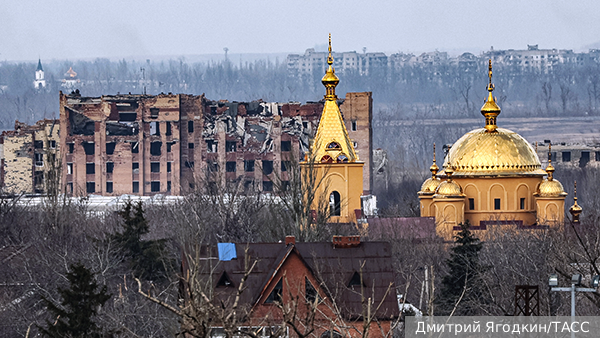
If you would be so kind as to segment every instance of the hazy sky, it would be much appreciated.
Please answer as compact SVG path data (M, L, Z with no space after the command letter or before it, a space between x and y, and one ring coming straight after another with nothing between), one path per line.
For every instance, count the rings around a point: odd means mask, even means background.
M223 48L228 47L230 53L274 53L291 52L302 53L305 49L326 43L328 32L332 33L334 51L358 50L393 52L416 52L440 50L453 52L468 51L478 53L493 46L497 49L525 49L527 44L539 44L540 48L559 48L579 50L600 41L600 21L597 16L600 9L599 0L502 0L498 1L406 0L335 1L239 0L138 1L118 0L90 1L82 0L0 0L0 60L67 59L85 58L206 54L223 53Z

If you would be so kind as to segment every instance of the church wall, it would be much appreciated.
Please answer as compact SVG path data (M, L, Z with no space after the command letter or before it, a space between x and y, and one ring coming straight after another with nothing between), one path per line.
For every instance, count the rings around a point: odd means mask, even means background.
M541 182L541 178L531 177L518 177L496 178L489 177L479 178L462 178L454 176L454 180L462 186L465 194L465 219L469 220L471 224L477 226L481 221L498 220L502 221L521 220L524 225L531 225L536 223L535 212L535 205L533 202L533 192L535 192L537 185ZM500 199L500 208L496 210L495 199ZM520 207L520 198L525 198L523 210ZM471 210L469 199L473 199L474 210Z

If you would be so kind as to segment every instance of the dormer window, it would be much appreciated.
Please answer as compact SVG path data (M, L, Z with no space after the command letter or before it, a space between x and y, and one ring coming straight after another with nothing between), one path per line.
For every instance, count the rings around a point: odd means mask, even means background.
M227 273L224 271L221 276L218 282L217 283L217 287L233 287L234 285Z
M328 144L327 149L328 150L337 150L341 149L341 145L340 147L339 143L335 142L332 142Z
M365 287L366 286L362 280L361 281L361 277L359 273L355 271L350 280L348 284L348 287L361 286Z

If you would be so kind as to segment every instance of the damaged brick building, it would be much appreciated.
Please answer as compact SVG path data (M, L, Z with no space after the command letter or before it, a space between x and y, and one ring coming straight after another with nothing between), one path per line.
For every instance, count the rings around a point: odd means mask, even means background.
M58 178L56 174L59 170L57 161L59 149L59 120L46 119L38 121L34 126L15 121L15 130L3 132L0 138L3 150L1 179L5 194L12 195L42 193L46 193L49 185L58 186Z
M179 195L191 192L207 182L216 184L215 180L242 180L246 188L267 192L272 191L274 178L286 179L285 172L291 161L302 159L304 152L308 151L310 139L316 130L323 107L323 102L295 103L270 103L261 101L243 102L213 101L201 95L174 94L146 95L107 95L99 97L83 97L77 91L66 95L60 92L60 140L63 166L62 179L69 193L76 195L94 194L111 196L124 194L143 195L167 194ZM365 164L363 174L365 194L369 194L371 185L372 97L370 92L349 93L339 103L349 135Z

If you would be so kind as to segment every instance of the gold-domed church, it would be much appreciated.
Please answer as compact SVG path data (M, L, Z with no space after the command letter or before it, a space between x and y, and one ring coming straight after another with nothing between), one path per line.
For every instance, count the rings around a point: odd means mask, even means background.
M314 196L310 198L311 210L322 210L324 206L328 209L326 213L330 216L329 222L336 222L345 223L356 222L356 213L361 210L361 196L363 192L363 170L364 162L361 162L348 135L338 104L335 89L339 82L334 70L330 34L329 39L329 54L327 59L328 67L322 81L326 89L326 93L324 97L324 105L318 128L312 143L310 153L301 164L303 167L304 183L307 177L315 187Z
M554 168L549 157L549 164L546 170L542 170L540 161L535 150L525 139L515 132L497 127L496 120L501 111L492 93L494 89L492 82L492 64L490 59L489 70L488 98L480 111L485 118L485 127L468 132L451 146L443 164L444 171L440 174L434 158L431 168L432 176L424 182L418 194L420 201L421 217L435 217L437 233L444 236L451 235L460 223L469 221L473 229L485 230L489 224L515 224L523 227L539 225L558 225L564 221L564 206L566 194L561 183L553 178Z

